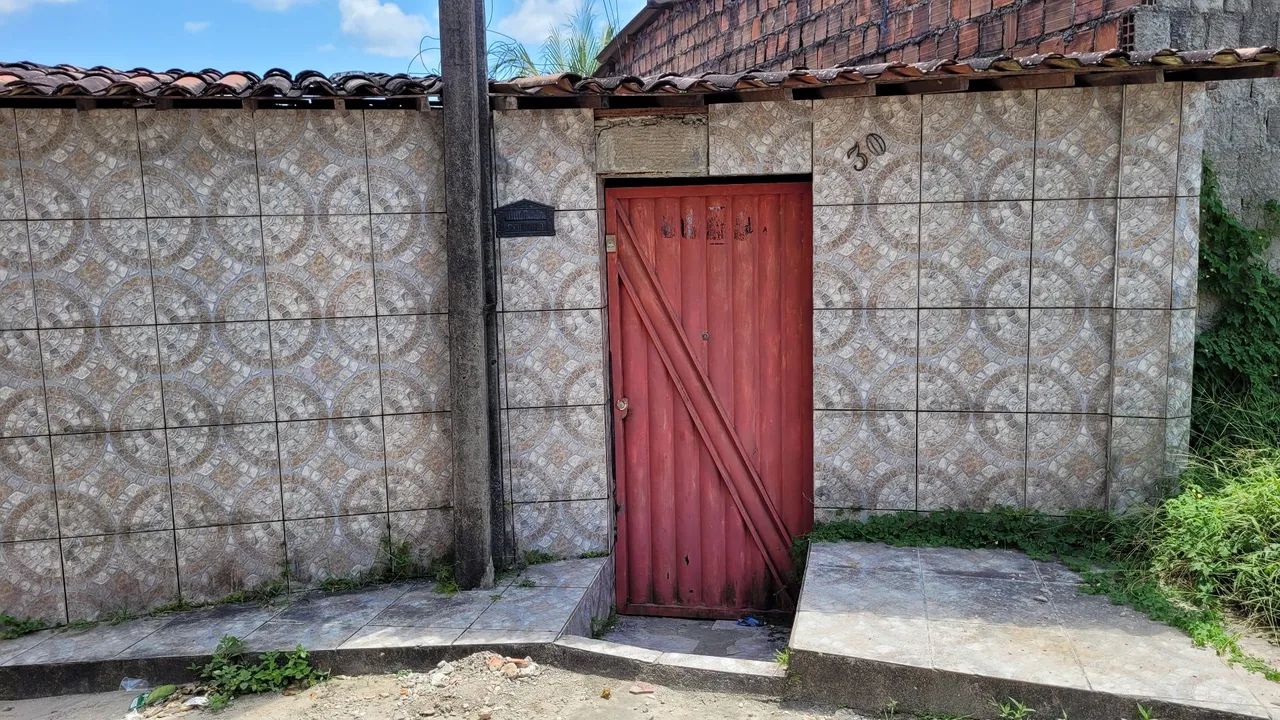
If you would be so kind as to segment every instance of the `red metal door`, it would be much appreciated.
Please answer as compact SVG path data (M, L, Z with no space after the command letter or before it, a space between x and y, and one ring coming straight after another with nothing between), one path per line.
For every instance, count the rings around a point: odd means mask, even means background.
M734 617L744 611L786 609L793 605L791 541L812 527L812 259L811 190L808 182L608 189L606 193L606 231L615 249L608 253L609 301L618 534L616 588L621 613L690 617Z

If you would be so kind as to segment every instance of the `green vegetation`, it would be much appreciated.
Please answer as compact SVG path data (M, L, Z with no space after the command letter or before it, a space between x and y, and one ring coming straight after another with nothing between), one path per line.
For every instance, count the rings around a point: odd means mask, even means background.
M774 662L784 669L788 669L791 661L791 647L787 647L780 650L775 651Z
M438 592L449 595L456 594L460 589L454 574L453 561L451 557L438 558L427 568L426 575L434 581L434 589Z
M580 0L572 15L561 25L553 29L541 48L540 61L524 43L490 28L489 32L500 37L490 42L490 76L503 79L515 76L530 76L566 72L586 76L595 72L598 67L596 57L614 37L619 21L616 0Z
M997 711L1001 720L1027 720L1037 712L1020 702L1012 698L1008 698L1003 701L993 701L992 705Z
M530 566L555 562L563 559L562 557L537 549L525 551L523 558L523 566Z
M616 612L616 607L611 606L609 614L605 617L593 617L591 620L591 637L595 639L602 639L616 626L619 620L619 616Z
M255 661L247 655L243 641L229 634L222 638L208 664L192 666L209 689L209 710L216 710L226 707L233 699L241 695L275 691L293 687L310 687L328 678L328 672L317 669L311 665L308 652L300 646L286 654L274 651L263 653Z
M17 638L49 627L48 623L34 618L19 618L5 614L0 614L0 640Z
M1199 261L1201 290L1214 298L1218 306L1211 327L1200 334L1196 343L1193 407L1193 441L1202 456L1220 445L1259 445L1273 448L1280 447L1280 277L1269 271L1264 255L1275 237L1280 234L1280 206L1273 201L1264 206L1262 228L1250 228L1229 212L1221 199L1217 178L1211 167L1205 166L1200 205L1201 237Z

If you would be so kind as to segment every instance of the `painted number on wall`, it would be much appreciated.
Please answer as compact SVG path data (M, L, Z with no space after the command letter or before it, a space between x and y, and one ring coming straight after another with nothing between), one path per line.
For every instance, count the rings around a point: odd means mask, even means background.
M857 142L846 152L846 158L854 161L853 169L860 172L868 167L872 156L879 157L887 151L887 143L881 135L875 132L868 134L861 142Z

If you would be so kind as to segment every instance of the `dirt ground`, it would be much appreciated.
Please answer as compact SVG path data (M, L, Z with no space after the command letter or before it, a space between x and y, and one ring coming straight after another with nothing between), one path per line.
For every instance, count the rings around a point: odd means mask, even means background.
M293 695L271 694L239 698L226 710L216 714L181 707L182 698L133 718L216 718L220 720L343 720L350 718L373 720L419 720L423 718L465 718L469 720L707 720L754 718L836 718L840 720L869 720L863 716L833 707L790 704L764 697L676 690L570 672L535 664L521 672L521 677L508 678L501 669L490 667L485 654L477 654L437 669L390 674L337 678ZM115 692L0 703L0 720L119 720L125 718L134 693ZM646 693L633 694L632 690L653 689Z

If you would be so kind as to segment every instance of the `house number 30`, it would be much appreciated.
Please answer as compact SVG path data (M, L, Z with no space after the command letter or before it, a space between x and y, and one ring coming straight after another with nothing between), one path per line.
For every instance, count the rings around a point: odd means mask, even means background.
M860 171L866 169L870 162L870 158L867 153L873 156L881 156L887 151L887 144L882 136L874 132L868 134L862 142L857 142L846 152L846 158L854 161L853 170Z

